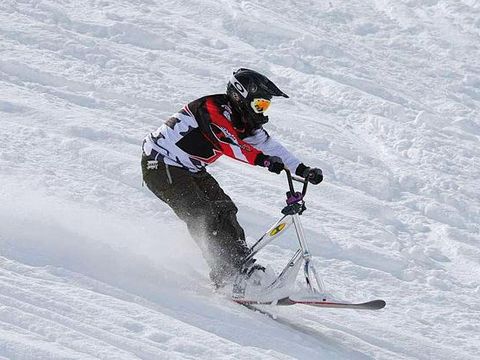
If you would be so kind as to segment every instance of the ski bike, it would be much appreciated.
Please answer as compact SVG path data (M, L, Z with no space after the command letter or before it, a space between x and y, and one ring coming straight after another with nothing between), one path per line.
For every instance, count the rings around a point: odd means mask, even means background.
M361 303L355 303L333 299L326 291L324 284L320 276L311 262L311 254L308 247L307 241L300 217L306 209L305 198L309 182L305 179L292 175L289 169L284 169L288 182L289 190L286 194L286 205L281 212L283 216L264 233L255 244L251 246L249 255L244 262L244 269L248 268L255 261L253 257L257 254L275 239L282 235L293 223L298 241L299 247L278 276L268 286L263 286L259 292L252 292L248 284L247 277L241 274L234 279L232 298L235 302L252 307L256 305L290 305L301 304L319 307L332 308L345 308L369 310L378 310L385 307L386 302L379 299ZM295 295L293 287L302 268L306 287L302 292ZM303 183L302 192L295 191L293 181Z

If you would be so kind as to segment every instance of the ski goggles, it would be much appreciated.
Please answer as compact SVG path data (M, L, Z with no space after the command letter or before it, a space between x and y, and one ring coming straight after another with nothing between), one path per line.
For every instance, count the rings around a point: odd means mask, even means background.
M263 113L268 110L269 106L270 108L271 101L267 99L261 98L256 98L251 102L251 106L255 113Z

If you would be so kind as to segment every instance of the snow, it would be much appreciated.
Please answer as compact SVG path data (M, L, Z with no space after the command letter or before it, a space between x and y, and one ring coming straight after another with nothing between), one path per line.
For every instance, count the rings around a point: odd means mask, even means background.
M477 182L480 177L480 4L471 0L427 0L423 1L359 0L319 2L283 0L274 2L189 0L137 1L8 0L0 2L0 359L477 359L480 349L480 193ZM307 164L323 168L326 181L308 192L307 211L302 218L314 260L328 288L339 297L361 301L382 297L388 306L377 313L298 307L274 308L277 321L229 302L226 293L214 291L209 283L207 267L185 229L170 210L141 185L140 163L141 139L186 102L206 94L222 92L233 68L251 67L271 77L290 97L273 102L267 130ZM225 158L209 169L240 208L239 217L251 242L279 217L286 185L284 178ZM262 260L279 270L292 254L296 245L292 234L267 247Z

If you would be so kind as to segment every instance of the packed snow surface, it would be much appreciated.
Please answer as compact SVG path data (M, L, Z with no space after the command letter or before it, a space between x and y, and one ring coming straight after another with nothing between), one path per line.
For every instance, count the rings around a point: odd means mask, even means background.
M476 0L366 0L328 1L138 0L134 1L2 0L0 4L0 359L476 359L480 358L480 5ZM326 181L310 190L303 220L315 262L329 290L339 297L357 301L384 298L388 307L376 312L319 309L300 306L271 309L277 320L230 302L226 293L215 291L209 283L207 267L186 230L169 209L142 186L139 164L142 138L185 103L203 95L222 92L233 69L246 66L267 74L291 99L274 99L266 129L308 165L323 168ZM239 206L239 217L248 234L250 243L278 218L286 188L285 177L224 158L209 169ZM261 260L279 270L297 248L293 232L268 247Z

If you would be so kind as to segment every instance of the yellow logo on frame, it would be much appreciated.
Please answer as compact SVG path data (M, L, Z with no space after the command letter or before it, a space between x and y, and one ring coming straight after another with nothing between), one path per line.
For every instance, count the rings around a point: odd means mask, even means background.
M287 224L283 223L280 224L269 232L270 236L274 236L276 235L284 229L286 225Z

